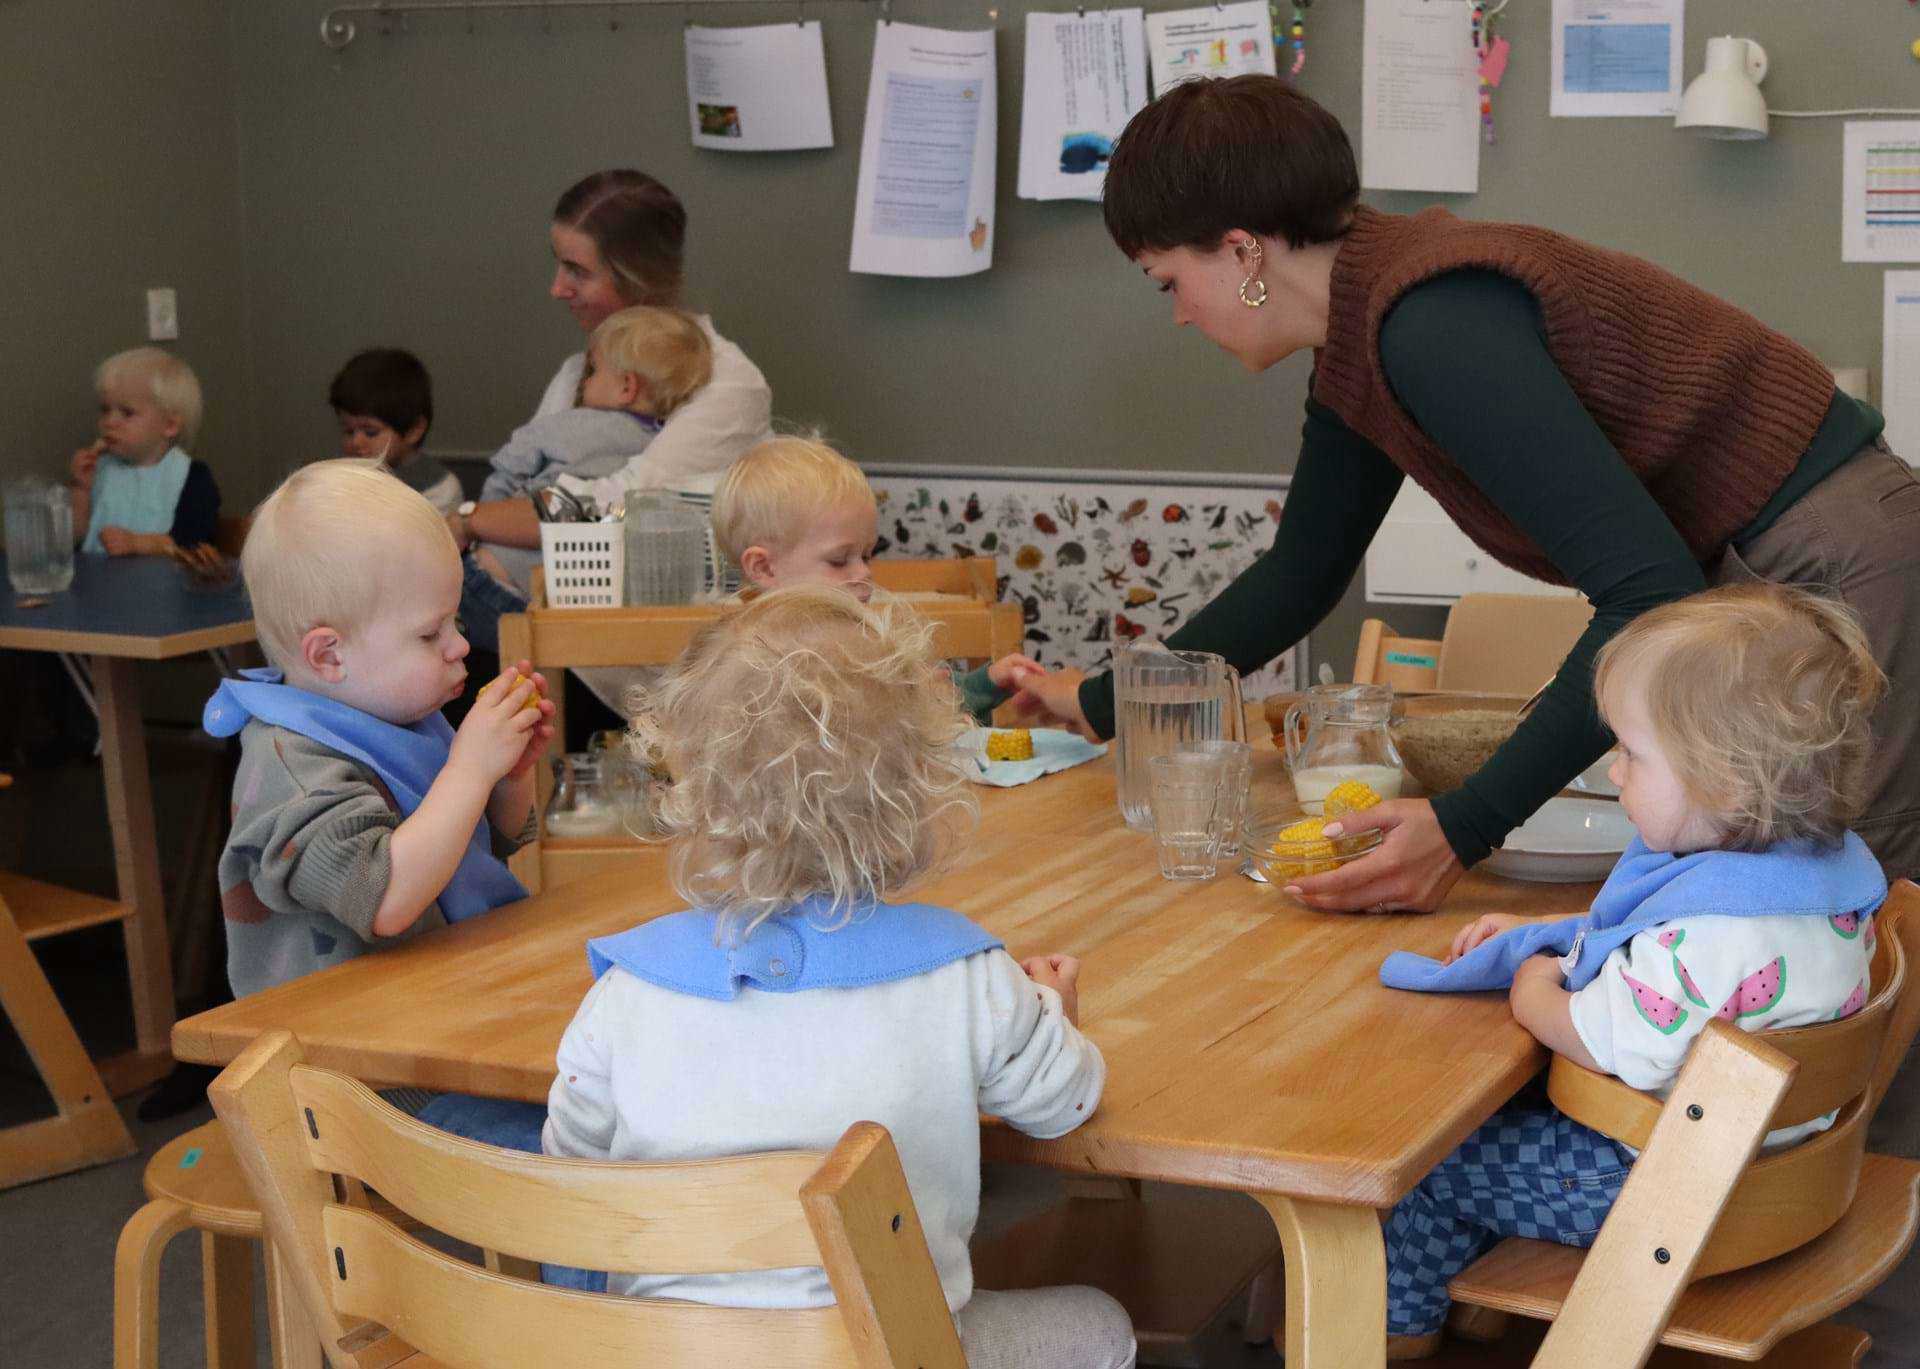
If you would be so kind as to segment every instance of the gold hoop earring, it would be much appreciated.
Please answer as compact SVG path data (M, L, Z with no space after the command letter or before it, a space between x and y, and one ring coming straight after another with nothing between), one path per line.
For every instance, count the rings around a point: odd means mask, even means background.
M1264 250L1256 239L1250 243L1248 253L1248 274L1239 287L1239 298L1247 308L1260 308L1268 299L1268 289L1264 281L1258 277L1263 262ZM1250 295L1248 287L1258 287L1257 296Z

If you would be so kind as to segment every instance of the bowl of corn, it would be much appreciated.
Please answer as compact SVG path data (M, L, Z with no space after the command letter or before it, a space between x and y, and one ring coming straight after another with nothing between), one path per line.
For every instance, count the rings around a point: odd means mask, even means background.
M1270 883L1280 887L1294 880L1331 871L1379 846L1384 836L1378 831L1366 831L1336 838L1327 838L1323 829L1330 822L1380 803L1381 796L1365 783L1349 780L1334 787L1326 796L1323 815L1308 814L1297 805L1265 812L1249 822L1242 844L1256 870Z

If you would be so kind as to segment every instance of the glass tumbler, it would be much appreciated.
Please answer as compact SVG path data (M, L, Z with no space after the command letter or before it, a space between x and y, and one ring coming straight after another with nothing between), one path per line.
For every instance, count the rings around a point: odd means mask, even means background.
M1213 878L1218 872L1219 852L1227 806L1223 801L1223 779L1228 767L1227 757L1194 751L1178 751L1156 756L1149 761L1151 815L1162 877L1179 881L1201 881Z

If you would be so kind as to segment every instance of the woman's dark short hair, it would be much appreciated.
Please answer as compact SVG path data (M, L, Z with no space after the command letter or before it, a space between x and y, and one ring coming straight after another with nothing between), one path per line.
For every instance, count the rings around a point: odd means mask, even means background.
M1106 171L1102 210L1110 236L1126 256L1183 247L1214 251L1229 230L1239 229L1282 239L1295 248L1340 237L1349 223L1360 190L1352 147L1344 128L1327 110L1276 76L1248 75L1219 80L1195 79L1178 84L1141 109L1122 132Z
M337 412L377 418L398 434L404 434L422 420L432 424L433 404L430 376L422 362L411 352L390 347L365 350L351 357L334 378L329 389L329 403Z
M678 305L683 281L683 254L687 217L683 204L665 185L646 173L631 169L610 169L588 175L565 191L554 208L553 221L586 234L596 245L618 285L620 296L629 305Z

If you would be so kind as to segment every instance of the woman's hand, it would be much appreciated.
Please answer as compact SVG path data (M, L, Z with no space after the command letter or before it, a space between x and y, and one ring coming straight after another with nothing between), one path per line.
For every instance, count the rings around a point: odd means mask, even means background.
M1301 879L1287 886L1287 891L1311 907L1327 911L1371 912L1434 911L1464 872L1440 828L1430 802L1424 799L1391 800L1326 824L1328 837L1347 836L1376 829L1385 834L1380 847L1334 871Z
M1020 681L1019 692L1011 702L1017 716L1023 721L1058 721L1086 739L1097 740L1080 706L1079 691L1085 673L1075 668L1063 668L1052 672L1025 675Z
M1045 668L1027 656L1013 652L994 661L988 667L988 680L996 689L1011 690L1017 688L1023 678L1030 675L1040 675L1045 673Z

